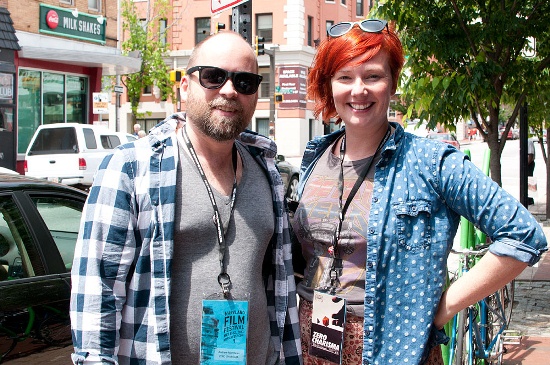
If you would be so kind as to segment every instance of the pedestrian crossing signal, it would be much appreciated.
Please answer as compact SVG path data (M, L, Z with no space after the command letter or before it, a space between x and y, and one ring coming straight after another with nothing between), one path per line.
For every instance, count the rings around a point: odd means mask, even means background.
M283 95L284 94L279 93L275 93L274 96L275 103L279 103L283 101L284 100Z

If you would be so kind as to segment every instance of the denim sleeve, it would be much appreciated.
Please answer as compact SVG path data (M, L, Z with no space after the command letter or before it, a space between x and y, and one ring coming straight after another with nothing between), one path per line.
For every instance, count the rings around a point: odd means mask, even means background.
M472 163L465 154L450 147L439 151L435 151L432 160L433 176L437 176L437 184L445 201L453 210L467 219L488 236L492 243L489 251L500 256L509 256L532 266L539 261L541 256L547 249L547 241L541 226L527 209L520 202L501 187Z

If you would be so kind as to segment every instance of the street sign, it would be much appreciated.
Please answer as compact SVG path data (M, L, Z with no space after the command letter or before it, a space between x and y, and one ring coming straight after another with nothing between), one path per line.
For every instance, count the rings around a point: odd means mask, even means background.
M93 114L108 114L109 112L109 106L110 94L108 93L104 93L94 92L93 95Z
M221 12L226 9L228 8L237 6L243 3L249 1L247 0L211 0L211 13L214 14Z
M123 93L124 90L123 87L124 86L116 85L114 87L114 92L117 93Z

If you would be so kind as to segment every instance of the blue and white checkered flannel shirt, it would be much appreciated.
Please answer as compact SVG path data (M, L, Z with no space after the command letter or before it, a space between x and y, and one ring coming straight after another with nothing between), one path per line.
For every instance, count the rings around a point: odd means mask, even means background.
M185 124L185 113L176 113L152 129L149 136L119 147L101 163L90 191L84 211L72 269L71 318L75 352L72 356L74 364L92 363L133 364L170 364L170 312L169 301L171 281L170 266L172 258L178 151L175 137L176 127ZM275 165L276 146L271 139L246 131L238 139L269 174L273 198L273 210L275 214L275 231L271 240L272 264L266 290L272 339L283 364L302 364L297 305L291 255L291 246L283 183Z

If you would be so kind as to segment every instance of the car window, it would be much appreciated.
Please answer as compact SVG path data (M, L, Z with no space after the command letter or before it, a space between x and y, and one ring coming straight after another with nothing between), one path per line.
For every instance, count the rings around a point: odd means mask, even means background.
M68 198L52 197L31 197L53 238L65 265L67 272L71 270L73 259L75 246L79 229L81 215L85 202Z
M82 130L83 132L85 143L87 149L97 149L97 143L95 138L95 134L92 128L83 128Z
M104 149L113 149L119 145L121 144L119 137L115 135L101 135L100 138L102 145Z
M19 209L11 196L0 196L0 281L16 279L35 276L35 271L32 265L31 257L38 255L32 246L27 247L24 242L32 242L31 236ZM40 260L35 261L40 263Z
M34 142L29 151L29 155L54 154L68 154L79 153L75 128L69 127L64 127L62 128L46 128L39 131Z

